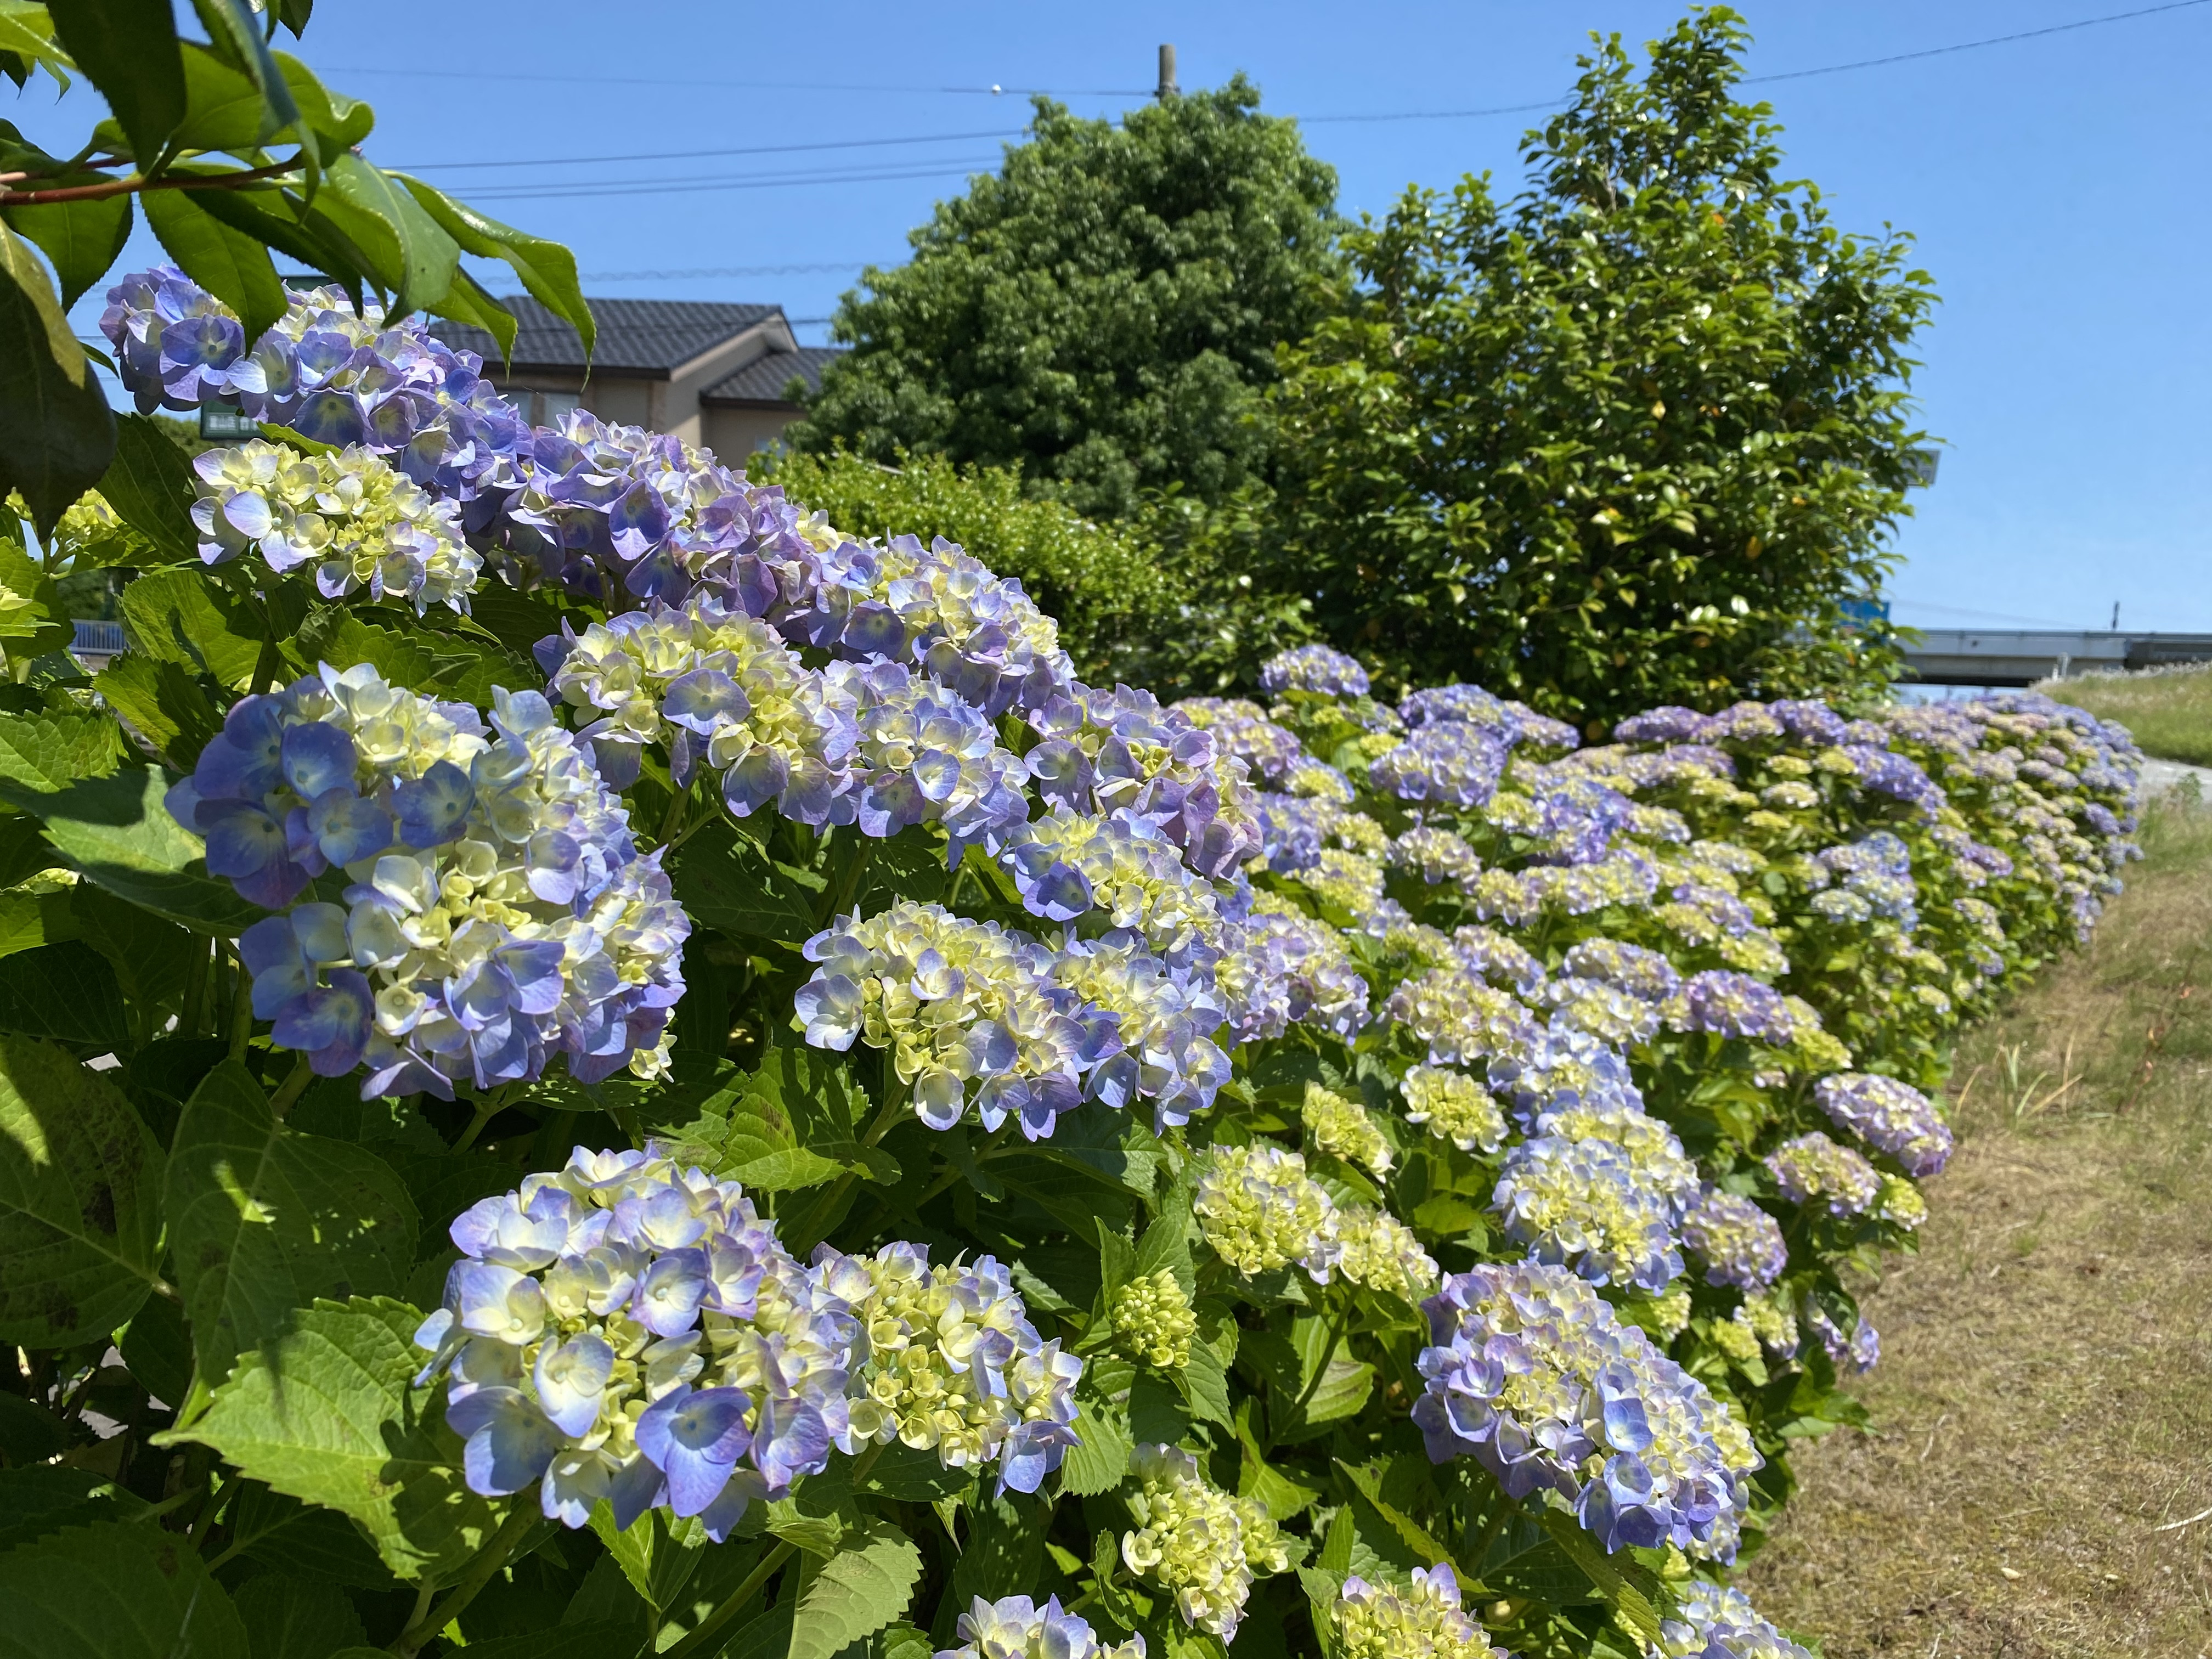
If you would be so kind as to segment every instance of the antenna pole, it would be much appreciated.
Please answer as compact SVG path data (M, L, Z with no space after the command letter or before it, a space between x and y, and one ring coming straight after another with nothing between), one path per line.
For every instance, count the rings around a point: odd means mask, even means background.
M1163 44L1158 46L1157 100L1164 102L1180 94L1176 77L1176 49L1173 44Z

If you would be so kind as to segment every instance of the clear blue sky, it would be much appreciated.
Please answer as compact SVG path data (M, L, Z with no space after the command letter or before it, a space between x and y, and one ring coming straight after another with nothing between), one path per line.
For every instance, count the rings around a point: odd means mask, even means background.
M321 0L303 52L333 87L370 99L380 115L368 151L385 166L413 167L510 222L570 243L595 294L781 301L794 319L824 319L863 263L901 260L906 229L998 154L998 137L711 157L698 151L1017 131L1027 112L1016 89L1048 89L1083 113L1112 115L1152 86L1157 43L1174 40L1186 89L1246 71L1273 111L1306 119L1309 147L1338 168L1345 210L1380 212L1409 180L1444 186L1468 170L1517 180L1516 139L1535 113L1449 119L1328 119L1535 103L1564 92L1591 29L1641 41L1664 30L1680 8L1660 3L1311 3L787 5L538 1L526 9L410 0ZM2212 630L2212 240L2203 180L2212 154L2212 3L2010 44L1766 85L1794 171L1818 181L1845 228L1911 230L1943 295L1916 384L1927 427L1948 441L1939 481L1899 539L1906 561L1893 584L1899 619L1932 627L2018 620L2101 628L2118 601L2124 626ZM1769 76L1943 46L2136 9L2126 0L1832 0L1743 7L1757 35L1750 73ZM33 137L70 131L42 84L11 112ZM683 157L607 166L545 163L665 150ZM592 192L623 179L691 186L632 196ZM132 258L155 254L142 230Z

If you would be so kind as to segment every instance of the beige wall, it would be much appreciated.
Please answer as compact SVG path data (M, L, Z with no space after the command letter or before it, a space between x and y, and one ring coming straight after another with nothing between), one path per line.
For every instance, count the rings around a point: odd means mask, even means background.
M741 466L746 456L759 449L776 444L785 427L798 417L796 411L769 409L726 408L715 407L702 410L707 447L726 465Z

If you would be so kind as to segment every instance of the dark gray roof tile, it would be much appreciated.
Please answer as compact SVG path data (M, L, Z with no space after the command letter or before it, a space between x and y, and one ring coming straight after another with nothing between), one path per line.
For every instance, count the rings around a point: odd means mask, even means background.
M818 390L825 365L849 348L834 347L800 347L790 352L773 352L757 359L705 389L700 396L703 404L787 404L784 390L794 377L802 380L810 392Z
M592 366L598 370L665 374L727 339L780 314L781 307L773 305L592 298L587 301L599 331ZM517 370L584 368L584 356L575 330L527 296L505 296L502 301L514 314L520 325L512 368ZM489 363L501 356L495 343L486 331L442 319L433 325L435 336L454 348L476 351Z

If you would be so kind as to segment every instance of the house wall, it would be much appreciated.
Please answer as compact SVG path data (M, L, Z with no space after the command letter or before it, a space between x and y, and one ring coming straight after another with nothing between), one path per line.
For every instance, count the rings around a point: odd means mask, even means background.
M799 418L800 411L792 406L768 408L710 407L700 412L706 435L706 444L726 465L738 466L752 452L779 444L784 428Z

